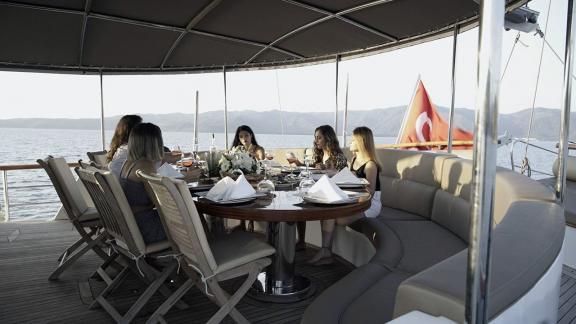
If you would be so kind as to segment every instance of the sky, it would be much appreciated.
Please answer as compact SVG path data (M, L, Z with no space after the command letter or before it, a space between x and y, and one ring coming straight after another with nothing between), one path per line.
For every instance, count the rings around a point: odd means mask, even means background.
M352 111L408 105L418 77L422 79L435 105L449 107L451 86L452 36L439 40L399 50L341 62L339 68L339 91L338 108L343 111L346 85L348 79L348 109ZM228 110L233 111L250 109L260 111L274 109L289 111L315 111L332 112L336 109L335 90L335 63L302 67L257 71L227 72ZM197 74L121 76L104 76L103 85L105 116L111 116L132 113L147 114L151 113L194 112L195 92L199 91L200 113L224 108L223 73ZM100 89L99 76L12 72L0 72L0 119L37 117L52 118L100 118ZM501 83L499 113L512 113L533 106L542 40L539 36L522 33ZM475 100L478 28L459 34L456 72L456 107L473 109ZM528 7L540 12L539 23L552 47L563 58L565 33L567 0L533 0ZM563 66L549 48L545 46L538 90L535 101L535 107L561 108ZM502 57L502 70L510 54L517 31L506 31L503 38ZM550 23L546 24L548 13Z

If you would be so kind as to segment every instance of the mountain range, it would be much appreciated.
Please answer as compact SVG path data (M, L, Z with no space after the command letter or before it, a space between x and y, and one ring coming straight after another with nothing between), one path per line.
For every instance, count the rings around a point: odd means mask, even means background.
M310 134L319 125L328 124L332 125L334 121L334 112L291 112L275 110L263 111L242 110L242 111L228 111L229 131L233 132L238 125L246 124L251 126L256 133L263 134ZM376 136L386 136L393 137L397 136L404 114L406 106L347 112L349 129L362 125L370 127ZM31 118L17 118L15 119L0 119L0 128L30 128L53 129L100 129L100 119ZM553 141L558 139L560 126L560 110L547 108L535 108L530 137L545 140ZM193 114L175 113L167 114L141 114L145 121L155 123L165 131L193 131ZM498 133L502 134L506 131L513 137L526 137L532 109L526 109L510 114L500 114L498 124ZM221 110L199 113L199 132L206 133L223 133L224 114ZM466 130L473 131L475 110L459 108L455 111L455 125ZM105 117L105 125L107 130L113 130L120 116ZM576 114L572 112L570 138L574 138L576 134ZM439 112L446 120L448 115L448 109L444 107L438 107ZM343 121L343 113L339 112L339 125Z

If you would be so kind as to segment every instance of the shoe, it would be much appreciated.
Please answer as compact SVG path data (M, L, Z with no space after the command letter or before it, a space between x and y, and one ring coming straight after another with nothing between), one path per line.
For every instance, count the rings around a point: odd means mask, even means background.
M295 251L299 252L302 251L306 250L306 243L304 242L297 242L295 246Z

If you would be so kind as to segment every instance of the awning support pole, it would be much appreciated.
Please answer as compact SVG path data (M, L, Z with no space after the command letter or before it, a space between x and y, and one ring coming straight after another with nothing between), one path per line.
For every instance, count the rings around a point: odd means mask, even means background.
M341 145L342 147L346 147L346 131L347 127L348 107L349 87L349 77L347 74L346 79L346 84L345 101L344 112L343 121L343 125L342 134L343 142Z
M101 69L100 71L100 98L101 102L100 117L100 128L101 132L102 150L106 150L105 131L105 124L104 109L103 88L103 74Z
M564 192L566 184L566 161L568 158L568 146L571 105L571 101L572 77L573 53L574 40L573 36L575 32L574 11L574 5L573 0L568 0L567 22L564 65L563 86L563 92L561 116L561 124L559 145L558 158L558 175L555 187L556 193L556 198L559 203L563 204L565 199Z
M223 67L223 76L224 96L224 123L225 143L225 148L227 151L229 147L228 136L228 119L227 98L227 84L226 69L227 68Z
M473 158L472 191L471 197L472 207L472 214L468 255L466 306L465 318L467 323L472 324L488 323L487 311L490 279L490 258L491 232L496 164L498 101L498 94L500 82L501 48L505 9L505 0L481 0L480 5L480 13L478 55L478 71L474 145Z
M448 144L447 149L448 153L452 153L452 149L453 135L452 133L454 116L455 112L455 88L456 84L455 80L456 76L456 68L457 48L457 44L459 31L460 27L456 24L454 25L453 40L452 63L451 86L451 103L449 115L449 119L448 124L449 124L448 131Z
M338 91L339 79L339 68L340 56L338 55L336 56L335 67L335 107L334 126L334 130L337 135L338 133L338 114L339 110L338 103L338 95L339 89Z

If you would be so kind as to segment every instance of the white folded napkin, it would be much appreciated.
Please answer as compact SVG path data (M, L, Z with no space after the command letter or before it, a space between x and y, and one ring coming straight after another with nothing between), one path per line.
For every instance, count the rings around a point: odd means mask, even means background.
M365 183L365 179L358 178L357 176L350 171L348 167L347 167L345 168L344 168L339 172L331 178L334 183L339 184L363 184Z
M163 163L157 170L157 173L162 176L174 178L181 178L185 176L180 173L174 167L167 163Z
M225 177L215 184L213 188L210 189L206 195L207 198L214 201L218 201L236 199L248 197L254 195L256 192L248 182L245 178L244 175L240 175L236 181L229 177Z
M319 199L323 200L327 202L332 202L347 199L348 195L335 184L327 175L324 175L308 190L307 195L313 198Z

